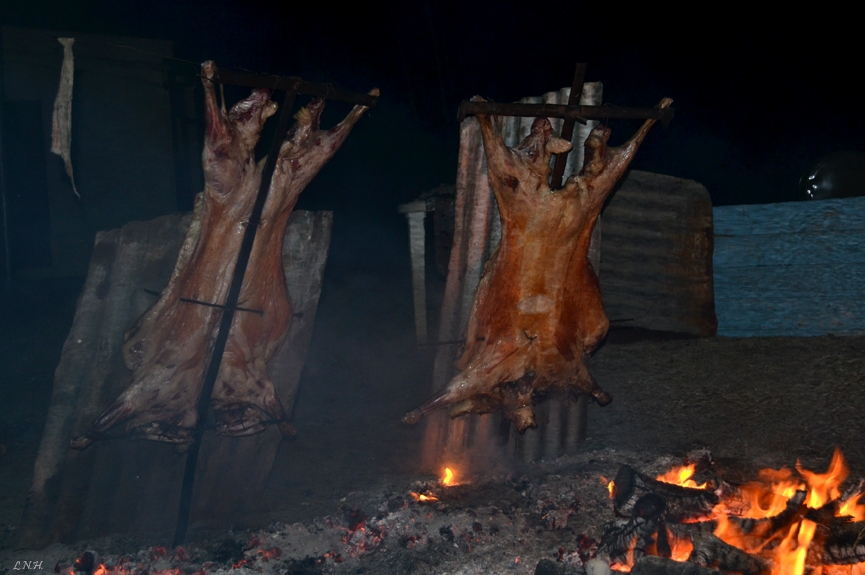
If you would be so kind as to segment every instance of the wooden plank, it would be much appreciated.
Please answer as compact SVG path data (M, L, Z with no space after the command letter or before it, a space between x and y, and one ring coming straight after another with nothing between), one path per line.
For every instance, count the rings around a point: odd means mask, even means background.
M839 230L865 231L865 197L814 201L716 207L714 213L715 237L732 236L747 236L761 234L817 234Z
M802 337L817 336L829 334L840 335L865 335L865 309L861 304L861 300L850 300L830 298L818 298L804 306L801 299L777 299L769 301L758 297L745 299L715 300L719 316L726 320L719 325L719 332L728 337L749 337L780 336Z
M708 192L699 182L633 170L625 178L605 209L599 280L607 314L616 324L704 336L715 334L717 326L714 308L712 265L712 207Z
M865 293L865 266L853 266L846 263L827 263L823 265L800 265L716 268L714 280L716 292L716 300L725 300L759 297L768 302L777 299L799 299L805 308L811 298L831 296L839 298L858 298L861 302Z
M714 262L716 304L719 321L719 336L812 336L828 334L850 335L865 333L865 236L865 197L805 202L721 207L715 209L716 248Z
M800 265L821 265L827 262L836 262L850 264L865 264L865 251L862 246L865 242L865 229L861 230L833 230L810 234L764 234L745 236L716 236L714 264L716 268Z
M19 534L19 545L40 548L54 542L118 533L141 532L170 534L174 530L184 463L170 445L143 441L110 440L96 443L84 452L68 449L69 438L82 433L130 382L130 374L119 355L124 333L155 300L143 288L159 290L168 282L191 217L172 215L145 222L133 222L120 229L98 233L93 256L73 323L56 372L52 400L34 470L34 478ZM285 273L295 312L287 340L267 367L287 413L291 413L300 373L310 339L329 244L332 214L301 212L293 213L283 246L283 259L292 262ZM205 437L193 504L193 525L223 527L241 510L253 507L272 465L281 436L273 429L259 436L240 438Z

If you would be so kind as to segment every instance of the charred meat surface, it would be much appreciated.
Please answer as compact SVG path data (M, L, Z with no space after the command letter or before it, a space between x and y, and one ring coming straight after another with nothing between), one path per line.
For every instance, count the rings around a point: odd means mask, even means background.
M72 440L73 448L85 448L97 437L123 421L132 433L147 439L184 444L190 443L198 415L196 409L221 312L218 308L182 300L221 304L226 300L247 221L260 186L264 161L255 162L255 148L267 119L275 113L277 107L266 90L256 90L228 110L218 102L212 79L217 67L210 61L202 65L205 100L206 130L203 157L205 189L196 199L193 221L182 246L172 277L158 300L127 333L122 356L127 367L134 372L130 386L97 418L89 432ZM292 310L282 263L282 244L287 222L301 192L339 148L367 108L356 105L343 121L330 130L321 130L318 123L325 103L317 98L296 113L295 122L281 146L239 298L241 307L263 313L238 311L235 315L211 401L219 434L245 436L263 431L271 421L280 422L282 432L289 431L285 413L266 371L266 364L287 334Z
M456 365L460 371L441 392L403 418L412 424L431 411L449 406L452 418L465 413L489 413L500 409L521 431L536 425L533 404L546 393L556 390L589 393L603 406L612 399L595 383L583 360L603 339L610 325L603 308L597 275L589 263L588 252L592 232L605 200L611 194L655 120L647 120L632 138L620 148L607 146L611 130L604 125L593 130L585 143L585 162L580 172L568 179L560 190L550 190L550 155L569 151L572 144L554 135L548 118L535 119L530 134L516 148L507 148L493 118L478 114L491 184L499 207L503 233L497 250L487 263L473 302L465 339L465 350ZM667 108L673 100L664 98L658 108Z

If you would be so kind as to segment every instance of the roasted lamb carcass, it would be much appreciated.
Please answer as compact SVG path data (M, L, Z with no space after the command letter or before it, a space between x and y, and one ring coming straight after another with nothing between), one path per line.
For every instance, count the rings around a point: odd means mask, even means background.
M515 148L507 148L491 117L478 114L487 161L489 179L499 207L503 233L497 250L487 263L473 302L466 332L464 351L456 365L459 372L442 391L404 417L404 422L415 423L426 413L449 406L452 418L465 413L489 413L499 409L522 431L535 425L533 405L549 391L559 390L590 394L602 406L613 399L597 385L585 366L585 357L595 349L607 333L609 323L602 305L598 279L587 258L591 235L603 204L628 166L655 120L647 120L629 142L618 148L608 147L610 129L604 126L594 129L586 141L584 166L578 174L569 178L559 191L549 188L551 154L568 152L572 144L554 136L548 119L536 118L530 134ZM658 107L667 108L673 101L665 98Z
M122 355L126 366L134 372L132 382L119 398L98 417L89 432L71 441L73 448L85 448L101 434L125 420L128 429L142 438L189 445L198 416L197 404L222 311L217 308L189 301L220 304L226 301L246 224L260 186L264 161L255 162L254 151L266 120L275 113L277 107L265 90L257 90L228 110L218 103L212 78L216 69L212 61L202 65L205 94L206 131L203 158L205 189L196 199L194 217L182 247L172 277L156 302L127 333ZM247 311L236 312L211 400L218 432L224 435L250 435L264 430L269 422L278 422L283 433L290 431L285 412L266 373L266 364L287 334L292 310L282 264L282 244L287 222L300 193L338 149L367 108L356 105L342 122L328 131L318 129L324 102L318 98L296 113L295 121L281 147L238 300Z

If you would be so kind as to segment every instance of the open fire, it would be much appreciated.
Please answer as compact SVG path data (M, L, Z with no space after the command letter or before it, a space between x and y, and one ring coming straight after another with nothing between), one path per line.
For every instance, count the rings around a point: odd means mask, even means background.
M696 482L697 463L679 467L653 479L622 465L610 491L618 515L630 518L610 524L599 546L599 556L607 555L614 570L629 571L641 557L651 555L702 564L729 573L784 575L841 575L865 573L865 506L861 502L865 480L844 488L849 472L840 450L836 450L826 473L817 473L804 468L797 462L796 469L763 469L756 479L737 486L717 477L708 477L701 483Z
M837 452L827 470L814 473L800 465L757 472L714 461L708 451L692 451L685 467L672 469L669 455L654 460L635 453L600 450L569 460L541 463L531 470L469 481L467 471L451 467L434 478L384 485L378 491L350 493L340 499L334 514L291 525L278 522L258 532L223 534L188 547L171 549L156 546L128 555L115 555L109 546L91 546L95 554L60 555L50 561L59 575L205 575L310 573L339 575L358 572L435 574L456 572L468 575L492 573L578 575L629 571L636 575L800 575L865 575L865 501L862 482L851 481L843 457ZM618 518L611 521L611 506Z
M432 491L432 487L429 485L425 485L423 489L418 492L414 491L410 492L411 497L417 502L424 504L431 504L439 501L439 497ZM443 475L438 483L443 487L450 487L460 484L456 481L454 471L449 467L444 467Z

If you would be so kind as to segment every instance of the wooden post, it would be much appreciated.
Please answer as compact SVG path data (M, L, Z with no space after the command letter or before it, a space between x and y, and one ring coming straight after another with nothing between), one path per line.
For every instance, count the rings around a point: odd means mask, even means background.
M432 202L424 200L416 200L416 201L400 205L398 211L405 214L408 221L413 288L413 296L416 336L417 342L422 345L427 343L426 281L425 276L425 226L426 212L433 209Z

